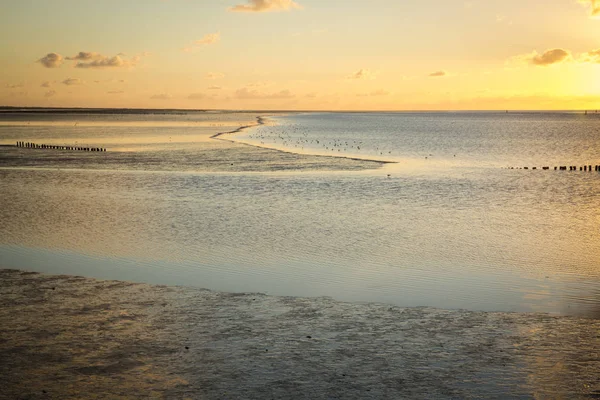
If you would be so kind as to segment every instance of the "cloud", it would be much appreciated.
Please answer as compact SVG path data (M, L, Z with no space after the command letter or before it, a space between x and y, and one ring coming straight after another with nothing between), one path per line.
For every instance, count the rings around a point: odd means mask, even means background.
M579 2L580 3L585 5L590 8L592 17L593 16L600 16L600 0L578 0Z
M303 8L299 4L292 0L247 0L247 4L237 5L229 8L229 11L236 12L261 12L282 11L286 11L292 9L299 9Z
M63 62L63 58L60 54L54 53L48 53L47 55L36 61L40 63L45 67L48 68L56 68L60 66Z
M541 55L535 53L530 61L534 65L542 66L546 66L559 63L563 61L568 58L570 54L565 50L558 48L557 49L547 50Z
M249 89L248 87L239 89L235 92L235 97L239 99L284 99L296 97L289 90L285 89L278 92L269 93L265 93L260 91L256 89Z
M48 98L53 96L57 94L58 93L54 90L50 90L46 92L45 92L44 96Z
M375 77L375 73L367 69L361 69L356 72L348 76L347 75L347 79L355 80L366 79L374 79Z
M429 74L428 76L431 77L443 77L447 75L447 72L442 70L438 71L436 71Z
M48 81L43 82L40 86L43 87L48 88L52 86L52 82Z
M570 52L563 49L558 48L549 50L540 55L536 50L528 54L523 54L512 57L507 60L506 65L519 65L526 64L538 66L548 66L561 63L571 58Z
M68 86L75 85L82 85L84 82L79 78L68 78L60 82Z
M586 63L595 63L600 64L600 49L597 49L575 55L574 55L568 50L558 48L554 49L548 50L541 55L534 50L532 53L514 56L507 60L506 64L527 64L537 66L548 66L558 64L569 61L581 64Z
M218 42L220 39L220 33L216 33L208 34L204 35L201 39L194 41L194 44L198 46L207 45L213 44Z
M172 99L172 95L171 95L167 93L160 93L162 94L157 94L153 95L150 97L151 99L160 100L167 100Z
M108 68L131 67L135 66L140 61L141 57L147 55L147 53L138 54L128 60L122 58L123 53L119 53L118 55L111 57L105 56L96 52L89 52L81 51L73 56L64 58L60 54L54 53L49 53L44 57L38 60L41 64L48 68L56 68L61 66L64 60L77 61L74 68Z
M188 96L188 99L196 100L201 99L203 99L207 97L205 94L201 93L193 93Z
M67 57L64 59L69 60L76 60L85 61L97 59L101 59L104 57L100 54L95 52L85 52L81 51L76 55L71 57Z
M209 90L221 90L222 88L221 86L211 85L213 86L209 86L208 89Z
M88 62L79 62L74 66L77 68L95 68L99 69L106 68L114 68L133 67L139 59L135 58L131 60L123 60L120 56L116 56L110 57L100 56L100 58L97 58L92 61Z
M5 87L11 89L20 88L24 87L24 84L22 83L18 83L14 84L6 84Z
M225 77L226 76L222 73L218 72L210 72L205 75L206 79L220 79Z
M514 57L518 60L523 61L529 64L539 66L547 66L560 63L564 61L570 57L570 53L566 50L558 48L545 51L541 56L536 50L529 54L521 55Z
M125 93L124 91L120 90L118 91L107 91L107 94L121 94Z
M218 33L213 33L204 35L201 39L195 41L189 46L182 49L185 52L193 52L201 47L214 44L220 41L220 33L216 32Z
M584 62L599 63L600 65L600 49L596 49L598 50L593 50L589 52L581 54L581 61Z

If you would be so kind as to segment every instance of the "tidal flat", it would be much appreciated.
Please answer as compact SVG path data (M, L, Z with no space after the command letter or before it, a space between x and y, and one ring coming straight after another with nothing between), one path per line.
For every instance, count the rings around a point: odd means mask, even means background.
M255 399L476 398L600 398L600 322L594 319L533 313L482 312L428 308L408 308L376 303L344 303L326 297L312 298L271 296L258 293L227 293L188 287L144 284L0 269L0 399L150 398L188 399Z

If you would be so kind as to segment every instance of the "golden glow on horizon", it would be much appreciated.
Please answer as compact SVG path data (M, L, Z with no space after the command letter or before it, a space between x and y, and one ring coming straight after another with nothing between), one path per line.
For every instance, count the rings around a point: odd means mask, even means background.
M253 109L402 110L411 109L600 109L600 85L597 78L600 68L599 3L594 0L549 0L545 2L507 0L501 4L479 1L438 0L433 2L382 0L376 3L348 0L342 4L312 0L234 0L211 2L192 0L149 0L143 5L122 3L112 0L84 5L75 0L62 0L51 5L41 0L34 0L38 8L14 3L0 17L0 34L9 39L0 44L2 55L0 81L0 105L16 106Z

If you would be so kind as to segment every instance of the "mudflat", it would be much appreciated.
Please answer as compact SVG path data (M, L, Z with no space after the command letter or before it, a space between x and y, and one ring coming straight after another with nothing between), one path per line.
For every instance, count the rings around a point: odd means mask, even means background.
M138 398L243 399L387 398L594 398L600 395L600 321L592 319L520 313L492 313L424 308L403 308L382 304L356 304L339 302L329 298L276 297L253 293L223 293L195 288L161 286L69 276L57 276L7 269L0 271L0 399Z

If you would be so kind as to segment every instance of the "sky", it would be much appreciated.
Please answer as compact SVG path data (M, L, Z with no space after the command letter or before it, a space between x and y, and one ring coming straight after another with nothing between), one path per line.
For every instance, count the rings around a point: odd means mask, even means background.
M600 109L600 0L151 0L0 0L0 105L9 106L287 110L437 110Z

